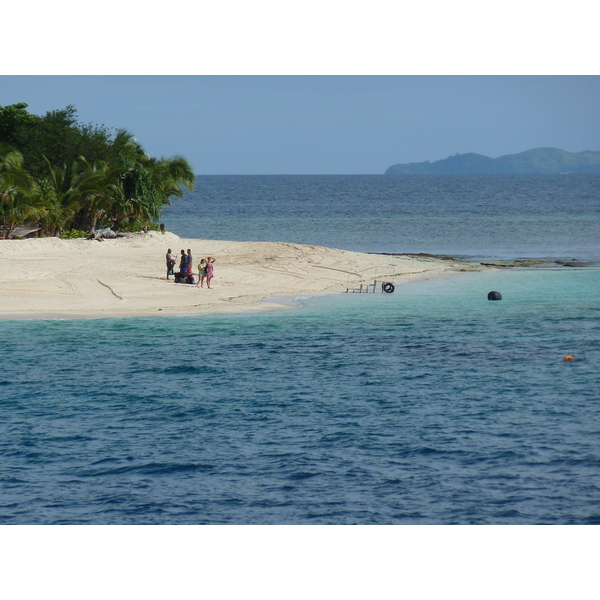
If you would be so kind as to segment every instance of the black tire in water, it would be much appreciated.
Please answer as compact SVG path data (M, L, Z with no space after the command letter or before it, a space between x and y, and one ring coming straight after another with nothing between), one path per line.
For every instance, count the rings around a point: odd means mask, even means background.
M395 287L392 283L388 282L382 284L382 288L383 292L388 293L393 293L395 289Z

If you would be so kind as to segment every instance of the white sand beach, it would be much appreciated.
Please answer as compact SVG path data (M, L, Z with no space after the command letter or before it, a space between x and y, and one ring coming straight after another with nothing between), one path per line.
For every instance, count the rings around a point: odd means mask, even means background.
M287 305L280 299L300 296L344 292L347 288L372 283L374 279L395 282L415 281L467 270L483 270L480 265L425 256L367 254L291 243L268 242L221 241L202 239L183 239L171 233L150 232L101 241L50 238L0 241L0 319L87 318L184 315L212 312L237 312L281 308ZM187 284L175 284L172 277L166 281L165 253L169 247L178 257L181 249L192 249L195 273L200 259L209 255L216 258L212 290Z

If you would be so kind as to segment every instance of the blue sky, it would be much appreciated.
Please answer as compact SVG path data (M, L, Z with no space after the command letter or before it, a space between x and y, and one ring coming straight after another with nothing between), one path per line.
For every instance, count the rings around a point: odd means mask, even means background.
M103 124L110 128L125 128L133 133L151 156L183 154L191 163L198 174L320 174L382 173L394 163L442 159L457 153L475 152L494 157L540 147L557 147L569 151L600 150L600 76L227 76L193 75L175 76L29 75L0 77L0 106L25 101L34 115L75 104L81 122Z
M505 0L501 5L483 5L472 0L431 1L400 5L390 0L350 3L333 0L305 0L301 5L269 0L188 3L180 0L150 5L131 0L104 0L101 9L67 0L36 6L25 27L6 27L2 34L6 53L0 64L0 106L24 101L35 115L74 104L82 121L130 130L152 156L185 155L199 174L320 174L383 173L391 164L442 159L457 153L475 152L494 157L546 146L574 152L600 149L600 71L596 57L596 20L591 18L589 0L571 0L569 10L535 0ZM23 24L23 6L15 2L3 6L3 21Z

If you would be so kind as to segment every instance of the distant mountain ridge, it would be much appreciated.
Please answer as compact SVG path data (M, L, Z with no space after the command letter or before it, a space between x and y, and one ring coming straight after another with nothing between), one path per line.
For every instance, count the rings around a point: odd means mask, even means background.
M386 170L384 174L393 175L416 174L549 174L572 173L600 173L600 151L586 151L578 153L573 153L554 148L536 148L519 153L492 158L474 153L458 154L439 161L399 164L393 165Z

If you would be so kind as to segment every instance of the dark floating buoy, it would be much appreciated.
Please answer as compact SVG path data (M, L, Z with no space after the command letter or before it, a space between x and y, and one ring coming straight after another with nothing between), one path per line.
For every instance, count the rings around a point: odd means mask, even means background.
M490 291L492 292L489 292L487 297L489 301L496 300L502 300L502 296L500 292L494 291Z
M393 293L395 289L395 287L391 282L387 282L382 284L382 291L386 293Z

